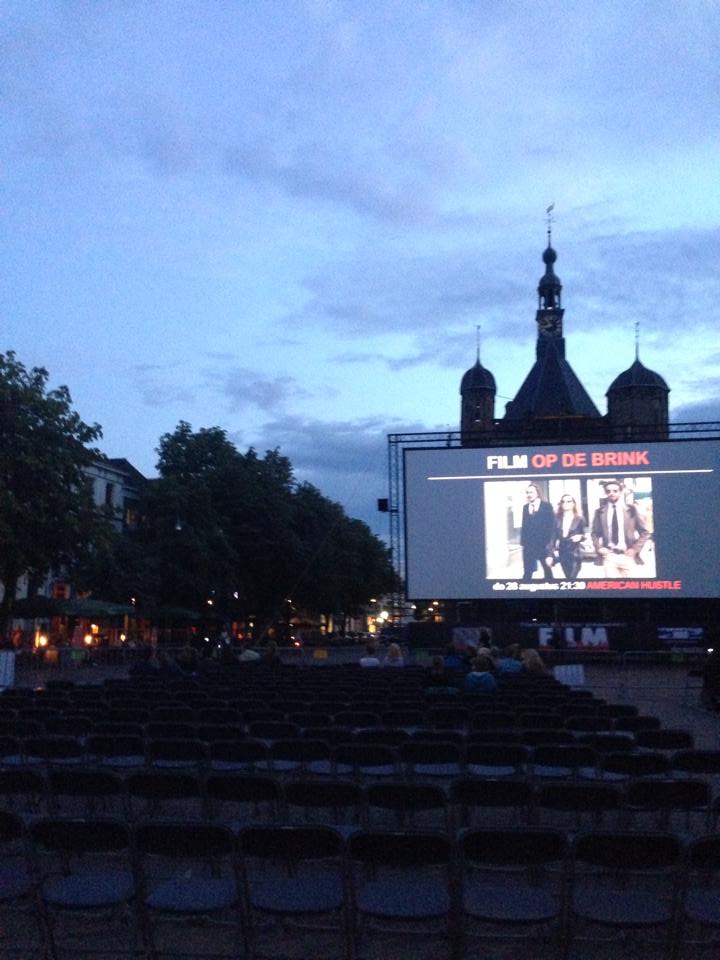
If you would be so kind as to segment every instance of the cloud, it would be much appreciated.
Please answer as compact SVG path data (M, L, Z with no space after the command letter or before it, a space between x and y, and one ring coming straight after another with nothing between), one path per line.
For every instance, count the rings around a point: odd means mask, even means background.
M203 374L205 385L226 398L234 410L250 407L254 407L267 413L281 410L290 397L293 401L310 396L309 392L302 387L295 378L285 375L267 378L259 376L256 370L232 363L230 364L205 370Z

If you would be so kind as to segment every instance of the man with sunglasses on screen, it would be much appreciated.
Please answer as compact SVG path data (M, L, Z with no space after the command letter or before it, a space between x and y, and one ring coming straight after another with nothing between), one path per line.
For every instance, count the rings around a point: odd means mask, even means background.
M636 506L626 503L623 494L623 484L613 478L601 482L605 492L605 499L595 512L591 533L596 552L602 561L605 575L608 579L636 577L635 565L643 563L640 554L650 535Z

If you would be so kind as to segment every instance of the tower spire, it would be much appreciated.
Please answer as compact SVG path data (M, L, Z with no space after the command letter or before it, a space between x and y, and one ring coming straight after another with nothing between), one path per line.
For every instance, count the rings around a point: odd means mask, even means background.
M480 364L480 354L481 332L481 325L477 324L476 327L476 362Z
M640 325L639 321L635 321L635 359L639 361L639 335Z
M552 244L551 242L552 238L552 227L553 219L552 214L555 205L554 201L546 208L546 220L547 226L548 248L551 248Z

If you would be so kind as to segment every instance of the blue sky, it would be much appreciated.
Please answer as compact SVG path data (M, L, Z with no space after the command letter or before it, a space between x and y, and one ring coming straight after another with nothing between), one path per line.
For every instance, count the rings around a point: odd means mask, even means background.
M103 449L153 475L158 438L184 418L195 427L221 425L240 448L281 448L304 478L385 535L387 518L374 514L375 498L386 495L386 433L458 428L460 376L475 360L476 325L482 325L482 359L498 381L497 416L516 392L534 359L536 287L543 268L544 208L555 202L554 242L563 289L568 358L601 411L609 383L634 360L634 323L640 322L640 358L669 381L674 419L720 419L719 277L720 8L714 0L608 2L394 2L151 0L6 0L0 11L0 195L1 201L0 350L14 349L23 363L48 367L52 384L67 383L81 416L104 426Z

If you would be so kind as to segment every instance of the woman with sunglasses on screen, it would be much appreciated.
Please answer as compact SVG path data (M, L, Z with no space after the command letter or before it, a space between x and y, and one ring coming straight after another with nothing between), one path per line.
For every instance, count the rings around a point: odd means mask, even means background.
M561 498L556 514L555 537L554 542L550 545L548 563L552 564L556 555L566 580L577 580L582 561L582 544L587 532L587 523L584 517L578 511L576 502L574 497L565 493Z

